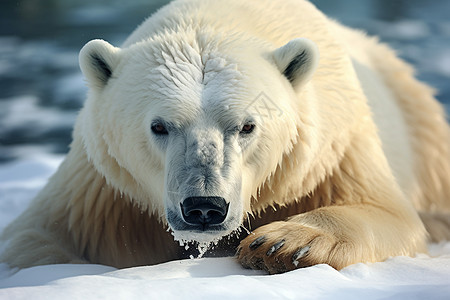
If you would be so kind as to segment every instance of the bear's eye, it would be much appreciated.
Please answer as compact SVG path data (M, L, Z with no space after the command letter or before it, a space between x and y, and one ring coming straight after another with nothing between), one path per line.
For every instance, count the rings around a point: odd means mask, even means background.
M157 135L167 135L168 133L168 132L164 125L158 122L156 122L152 124L151 127L152 132Z
M240 134L249 134L254 130L255 126L255 125L250 123L248 124L243 125L243 126L240 131Z

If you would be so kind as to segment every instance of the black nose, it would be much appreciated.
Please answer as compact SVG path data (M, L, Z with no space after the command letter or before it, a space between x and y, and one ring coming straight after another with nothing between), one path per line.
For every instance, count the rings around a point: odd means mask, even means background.
M194 225L202 225L203 231L207 225L214 225L221 224L225 219L228 213L229 203L226 203L225 199L221 197L188 197L181 204L181 208L184 220L189 224Z

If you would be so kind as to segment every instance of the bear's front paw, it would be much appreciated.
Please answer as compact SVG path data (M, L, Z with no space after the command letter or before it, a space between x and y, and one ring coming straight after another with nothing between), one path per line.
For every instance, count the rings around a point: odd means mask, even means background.
M336 238L330 234L316 228L307 227L293 222L276 222L260 227L253 232L240 243L237 254L238 259L243 266L248 268L265 270L271 274L284 272L303 267L311 266L316 264L325 263L331 264L330 257L334 256L338 242Z

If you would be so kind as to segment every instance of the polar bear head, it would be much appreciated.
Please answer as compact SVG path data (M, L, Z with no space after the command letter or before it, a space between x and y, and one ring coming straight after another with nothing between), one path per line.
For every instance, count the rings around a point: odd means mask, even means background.
M76 132L81 135L89 159L106 180L118 190L127 194L140 205L167 221L177 239L204 242L219 238L239 228L247 213L252 213L251 198L256 199L258 190L276 170L283 158L297 141L299 117L297 111L301 104L298 99L312 75L318 63L318 52L314 43L306 39L296 39L278 48L255 41L224 41L197 34L180 36L162 35L138 42L122 49L101 40L90 41L80 52L80 65L90 87L89 96L77 122Z

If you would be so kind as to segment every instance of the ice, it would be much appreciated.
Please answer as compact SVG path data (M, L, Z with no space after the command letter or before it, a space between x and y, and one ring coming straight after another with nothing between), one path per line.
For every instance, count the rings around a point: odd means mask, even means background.
M102 274L116 270L115 268L107 266L90 264L63 264L47 266L41 266L25 269L15 273L14 270L8 270L6 264L1 264L0 271L8 272L9 276L0 281L0 288L11 287L41 286L60 279L71 277ZM0 294L1 296L1 289Z
M96 25L100 24L104 24L108 25L110 24L114 24L120 16L120 11L110 6L92 6L80 8L71 12L66 16L65 20L68 24L73 25L81 25L86 26L90 24Z
M446 51L442 51L437 53L435 60L431 63L431 67L435 72L440 74L448 78L450 78L450 53Z
M27 129L29 133L39 134L54 128L66 127L71 128L75 121L76 114L73 112L67 112L52 108L44 107L39 105L39 100L37 97L30 95L23 95L25 96L16 97L9 99L4 99L0 103L0 134L10 131L22 129Z
M450 257L437 259L425 258L394 258L382 263L353 265L339 272L326 265L320 265L279 275L266 275L262 272L242 269L233 258L209 258L175 261L154 266L138 267L113 271L109 268L96 265L64 265L42 266L23 270L0 282L0 297L11 299L81 299L96 299L103 298L126 299L141 297L150 299L303 299L446 299L450 291L449 280L450 268L449 263Z
M382 22L378 21L374 22L375 26L376 26L380 36L384 38L395 38L401 40L416 40L421 38L425 38L430 36L430 29L428 25L424 21L418 20L411 20L405 19L403 20L399 20L395 22Z
M30 201L45 184L50 176L55 170L62 160L62 156L37 155L35 151L35 156L30 156L29 158L12 162L13 163L2 164L0 168L0 231L20 213L25 209Z
M75 104L81 107L87 94L87 84L82 74L80 73L72 73L57 80L54 91L54 98L57 103L61 105L72 106Z

